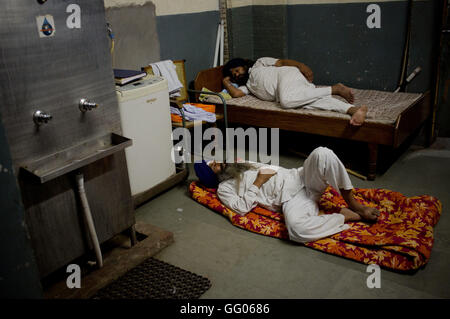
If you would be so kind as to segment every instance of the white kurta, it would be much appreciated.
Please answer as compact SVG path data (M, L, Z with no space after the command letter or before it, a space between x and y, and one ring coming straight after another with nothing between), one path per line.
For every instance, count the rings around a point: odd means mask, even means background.
M290 239L302 243L319 239L349 228L344 223L344 216L340 214L329 214L319 216L318 200L328 185L332 185L336 189L352 189L353 187L344 166L332 151L323 147L319 147L312 152L305 162L303 167L296 169L287 169L275 166L277 173L259 188L253 184L258 174L258 170L249 170L244 173L238 189L235 180L228 180L221 183L218 188L217 194L222 203L242 216L258 205L274 211L283 212ZM260 168L266 167L262 164Z
M246 85L250 92L262 100L279 102L283 108L294 108L301 107L313 109L318 109L334 111L342 113L347 113L348 109L354 105L339 100L332 97L332 92L331 87L317 87L306 79L297 67L284 66L280 67L274 66L278 59L268 57L264 57L257 60L251 69L249 69L249 79Z

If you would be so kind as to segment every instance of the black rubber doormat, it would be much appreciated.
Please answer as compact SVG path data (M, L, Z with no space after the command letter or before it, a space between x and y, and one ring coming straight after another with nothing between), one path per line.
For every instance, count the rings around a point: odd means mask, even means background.
M197 299L212 286L209 279L151 257L116 280L107 286L99 290L92 298L95 299Z

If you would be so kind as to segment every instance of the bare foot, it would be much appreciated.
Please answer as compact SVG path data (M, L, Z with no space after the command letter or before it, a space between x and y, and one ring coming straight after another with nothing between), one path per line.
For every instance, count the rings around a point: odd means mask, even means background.
M349 208L348 209L357 214L364 220L372 222L376 222L378 218L380 215L380 213L376 208L372 207L366 206L362 204L356 200L352 193L353 189L348 190L342 189L340 189L340 192L343 197Z
M376 208L372 207L363 206L362 208L356 211L356 213L360 215L362 219L363 219L370 222L376 222L378 218L380 215L380 213Z
M353 104L354 100L354 96L352 90L348 87L342 84L343 83L339 83L333 86L332 87L332 94L338 95L342 97L348 102L352 104Z
M356 126L360 126L364 123L368 109L367 106L362 106L360 107L356 107L356 110L352 115L350 122L350 124Z
M363 218L357 213L356 213L348 208L344 208L346 207L342 208L341 209L339 213L345 216L345 222L358 221L359 221Z

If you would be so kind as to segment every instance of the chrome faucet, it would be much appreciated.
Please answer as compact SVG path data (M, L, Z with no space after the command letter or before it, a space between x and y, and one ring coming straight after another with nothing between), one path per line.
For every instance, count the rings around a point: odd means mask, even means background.
M97 103L89 101L86 99L84 98L80 100L79 104L79 108L81 112L85 112L93 109L98 107L99 106Z
M52 115L40 110L37 110L33 115L33 121L34 121L36 125L41 126L39 125L45 124L52 119Z

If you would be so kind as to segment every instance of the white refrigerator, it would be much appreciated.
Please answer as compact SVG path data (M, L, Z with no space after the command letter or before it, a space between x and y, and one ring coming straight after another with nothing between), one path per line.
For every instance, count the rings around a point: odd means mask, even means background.
M133 140L133 145L125 149L132 196L145 192L175 174L176 170L171 154L173 145L171 137L172 130L171 123L169 97L167 80L162 77L152 76L120 87L116 85L116 90L119 103L122 131L123 135Z

